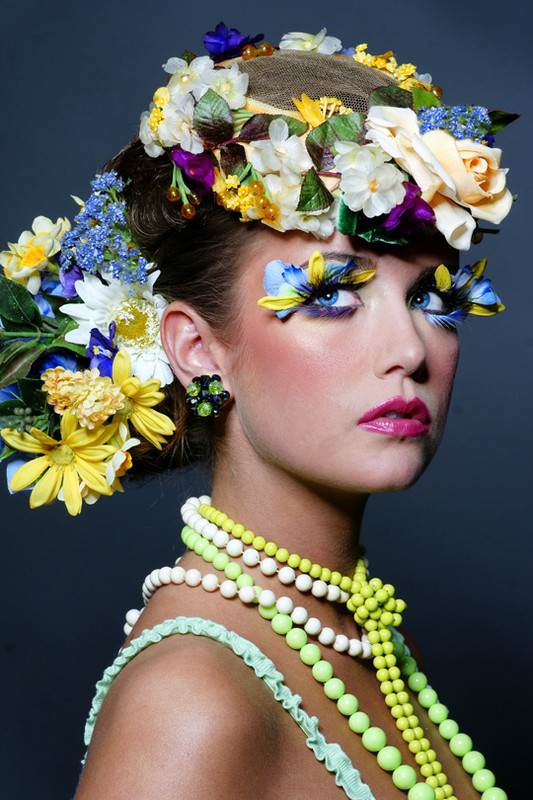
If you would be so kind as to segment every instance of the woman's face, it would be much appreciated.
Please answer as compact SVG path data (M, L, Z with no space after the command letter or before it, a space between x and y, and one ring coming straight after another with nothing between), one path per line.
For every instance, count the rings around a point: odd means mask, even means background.
M440 441L445 422L459 350L456 333L431 324L422 307L429 300L428 309L439 308L435 295L426 297L421 283L441 262L455 270L455 253L440 241L429 239L406 248L373 249L336 232L329 240L319 241L299 231L280 235L265 231L261 245L243 266L235 312L240 322L226 353L225 374L235 400L228 413L227 442L233 453L243 454L251 467L264 470L264 475L284 473L288 477L338 492L361 493L401 490L414 482L429 462ZM351 257L359 266L378 270L373 278L345 294L343 301L358 307L343 315L310 315L300 308L283 320L272 310L257 306L257 301L265 295L263 280L266 263L275 259L306 268L312 253L319 249L327 263L342 264ZM331 302L330 296L315 302Z

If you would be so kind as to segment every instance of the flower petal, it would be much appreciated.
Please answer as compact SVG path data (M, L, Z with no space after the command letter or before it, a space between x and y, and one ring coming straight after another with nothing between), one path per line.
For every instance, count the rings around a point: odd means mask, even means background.
M52 463L48 469L37 482L30 496L30 507L33 508L49 504L56 498L62 482L63 474L63 469L58 465Z
M63 493L63 497L68 513L74 516L81 512L82 504L81 492L80 488L79 479L74 465L67 465L64 470L63 483L62 487Z
M10 484L11 491L19 491L33 484L37 479L50 465L50 460L48 456L41 456L26 463L18 469L11 479Z

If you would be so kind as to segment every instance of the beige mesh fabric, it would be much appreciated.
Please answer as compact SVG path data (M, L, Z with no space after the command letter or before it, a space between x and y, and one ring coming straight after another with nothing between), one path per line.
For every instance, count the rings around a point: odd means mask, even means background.
M381 86L394 85L398 82L386 72L368 67L347 57L295 51L276 51L270 56L264 56L246 61L239 60L239 70L249 74L248 96L256 113L261 110L272 114L277 109L287 112L294 112L293 96L300 97L303 92L313 99L318 99L323 96L335 96L349 109L367 114L368 110L368 96L372 90Z

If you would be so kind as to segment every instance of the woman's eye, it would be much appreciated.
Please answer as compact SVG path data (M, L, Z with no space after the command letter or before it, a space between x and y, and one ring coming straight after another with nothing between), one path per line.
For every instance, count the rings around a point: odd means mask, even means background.
M444 302L441 296L437 292L428 290L419 290L410 298L410 307L413 308L422 310L427 313L436 314L443 314L446 310Z
M326 307L354 307L362 304L357 293L351 290L340 288L333 286L328 286L317 291L310 299L310 304L319 305Z

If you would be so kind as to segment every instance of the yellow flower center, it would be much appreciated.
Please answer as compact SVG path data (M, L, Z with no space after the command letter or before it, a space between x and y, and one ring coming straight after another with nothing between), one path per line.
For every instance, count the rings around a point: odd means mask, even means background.
M36 267L45 260L44 246L40 246L30 245L21 260L20 265L21 267L34 268Z
M135 404L130 398L126 397L123 402L123 405L119 412L118 411L120 418L128 420L135 408Z
M49 456L52 461L58 466L64 467L75 461L75 455L73 450L69 447L65 445L61 445L50 451Z
M133 296L117 305L113 315L116 322L116 337L120 347L150 348L156 344L159 331L159 319L153 304L143 298Z
M225 93L227 93L230 89L230 85L228 82L224 82L220 87L221 91Z
M310 50L312 47L313 46L311 42L310 41L306 41L304 44L304 49L306 50Z
M182 84L187 84L190 80L190 75L186 73L185 73L179 79Z
M375 192L377 191L379 187L378 183L374 178L368 185L368 187L371 192Z

